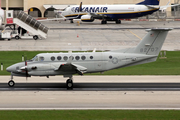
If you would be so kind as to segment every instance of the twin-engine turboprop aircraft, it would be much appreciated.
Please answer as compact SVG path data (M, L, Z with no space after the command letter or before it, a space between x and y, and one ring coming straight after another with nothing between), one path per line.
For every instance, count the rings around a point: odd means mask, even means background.
M102 19L101 24L106 24L108 20L109 21L114 21L118 24L120 24L122 22L118 19L129 19L136 18L148 15L153 13L159 10L161 10L163 11L167 9L167 7L174 6L176 5L169 5L170 1L166 6L159 6L159 4L160 0L143 0L145 1L132 5L134 4L118 5L82 5L82 1L79 7L78 5L68 7L63 11L60 12L63 17L68 18L71 20L71 23L74 16L74 19L81 19L81 21L88 22L92 22L96 19Z
M166 28L162 28L160 29L147 29L148 33L147 34L143 39L137 46L138 47L128 49L111 51L107 52L95 52L95 51L88 53L90 52L84 53L42 53L37 55L32 59L28 61L17 63L11 66L6 69L8 72L11 72L11 79L8 83L9 86L12 87L16 84L13 80L13 76L29 77L32 76L45 76L50 77L48 76L62 75L69 78L66 83L67 89L73 89L73 74L77 74L82 75L85 73L89 73L102 72L114 69L131 66L147 63L156 61L157 58L163 44L167 35L168 31L172 30L173 29Z

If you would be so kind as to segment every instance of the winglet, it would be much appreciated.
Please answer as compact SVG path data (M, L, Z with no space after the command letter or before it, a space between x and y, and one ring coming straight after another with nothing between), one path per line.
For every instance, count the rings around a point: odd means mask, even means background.
M82 12L82 3L81 1L78 12Z

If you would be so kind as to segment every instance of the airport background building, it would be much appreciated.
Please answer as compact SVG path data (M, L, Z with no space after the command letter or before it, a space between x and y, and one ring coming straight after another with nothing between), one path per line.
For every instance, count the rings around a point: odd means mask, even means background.
M54 17L55 15L54 10L62 10L66 8L67 6L72 5L79 5L81 1L84 4L135 4L144 0L0 0L1 1L1 5L2 9L9 10L22 10L26 12L32 16L35 17ZM175 11L180 11L180 7L169 7L167 10L168 12ZM160 0L160 5L162 6L167 4L169 0ZM171 5L179 3L179 0L171 0Z

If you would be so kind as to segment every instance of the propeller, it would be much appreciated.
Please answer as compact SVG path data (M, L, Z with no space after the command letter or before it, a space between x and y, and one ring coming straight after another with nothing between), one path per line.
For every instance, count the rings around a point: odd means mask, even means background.
M25 67L26 77L26 81L27 79L28 75L27 62L27 57L25 57Z

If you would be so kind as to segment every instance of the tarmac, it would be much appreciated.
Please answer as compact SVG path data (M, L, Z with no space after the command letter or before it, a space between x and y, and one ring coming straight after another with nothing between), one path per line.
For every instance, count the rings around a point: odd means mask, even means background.
M38 89L31 90L22 87L18 91L14 88L7 88L10 90L1 90L4 88L1 88L0 95L0 110L45 110L43 109L50 110L75 110L79 109L82 110L86 109L87 110L96 109L100 110L107 109L111 110L112 109L116 109L125 110L123 109L132 110L174 110L180 110L180 91L165 91L161 90L157 91L151 90L122 90L124 91L116 90L111 91L107 90L102 91L96 90L81 90L77 91L71 90L58 90ZM141 82L148 83L161 83L161 84L169 82L169 83L173 83L180 84L179 78L180 76L74 76L74 82L79 83L83 82L86 83L92 82L96 83L100 82L113 83L143 83ZM45 83L43 82L49 83L66 82L61 76L55 76L48 79L44 77L35 77L29 78L26 82L26 79L21 77L15 77L14 79L16 83L23 83L27 84L36 83ZM0 79L0 85L3 83L8 82L10 76L2 76Z
M175 28L174 30L170 31L168 35L162 48L162 50L167 50L172 51L180 49L180 39L179 41L180 35L179 33L180 29L180 21L122 21L122 24L116 24L113 22L109 22L103 26L98 19L91 23L81 22L79 26L75 21L72 25L69 21L46 21L42 23L50 28L48 32L48 38L46 39L35 40L31 39L24 39L18 40L12 39L11 41L5 40L0 40L0 51L20 51L24 50L31 51L79 51L93 50L95 48L102 51L107 50L111 50L128 48L136 46L146 34L145 29L150 28L154 28L158 27L162 28Z

